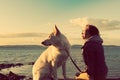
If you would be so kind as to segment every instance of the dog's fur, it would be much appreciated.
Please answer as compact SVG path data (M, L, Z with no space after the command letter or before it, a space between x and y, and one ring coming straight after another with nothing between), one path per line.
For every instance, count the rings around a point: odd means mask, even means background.
M70 51L70 45L66 37L60 32L56 26L55 27L53 31L49 36L49 38L43 41L42 44L46 46L48 46L48 47L40 56L36 61L33 67L33 80L51 80L50 78L52 78L52 80L57 80L58 80L57 75L57 68L61 66L62 66L63 74L65 80L66 78L66 66L65 68L66 61L69 55Z

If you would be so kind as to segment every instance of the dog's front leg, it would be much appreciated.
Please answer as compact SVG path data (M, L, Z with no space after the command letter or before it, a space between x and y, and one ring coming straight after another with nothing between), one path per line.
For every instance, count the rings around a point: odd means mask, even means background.
M62 65L62 73L63 71L62 75L63 73L64 80L68 80L66 78L66 63L65 61Z
M54 80L58 80L57 75L57 61L52 61L52 72L53 78Z

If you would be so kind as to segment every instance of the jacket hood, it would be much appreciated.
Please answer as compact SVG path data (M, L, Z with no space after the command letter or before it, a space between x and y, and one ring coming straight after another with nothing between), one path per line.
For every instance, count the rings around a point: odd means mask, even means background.
M91 36L86 42L94 42L101 43L102 45L103 41L103 40L100 36L96 35L95 36Z

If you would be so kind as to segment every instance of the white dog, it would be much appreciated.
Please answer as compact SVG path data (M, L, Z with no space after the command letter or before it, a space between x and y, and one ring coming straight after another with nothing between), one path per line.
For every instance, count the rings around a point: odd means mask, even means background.
M53 31L49 36L49 38L43 41L42 44L46 46L49 46L40 56L36 61L34 65L33 66L33 80L51 80L52 77L52 80L58 80L57 75L57 68L61 66L62 66L63 74L65 80L66 78L66 66L65 68L67 58L68 58L70 51L70 45L66 37L60 32L56 26L55 27Z

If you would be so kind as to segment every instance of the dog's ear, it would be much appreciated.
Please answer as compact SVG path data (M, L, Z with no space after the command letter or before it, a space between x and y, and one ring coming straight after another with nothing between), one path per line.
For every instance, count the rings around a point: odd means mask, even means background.
M54 35L59 36L61 33L55 24L54 31Z

